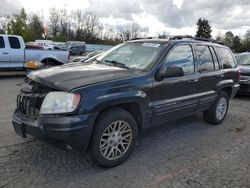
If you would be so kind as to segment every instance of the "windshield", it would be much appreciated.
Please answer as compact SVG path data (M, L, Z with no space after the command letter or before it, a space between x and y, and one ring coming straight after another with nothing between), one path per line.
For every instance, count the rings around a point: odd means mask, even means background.
M250 65L250 54L240 54L236 56L237 63L240 65Z
M135 42L137 43L126 43L117 47L115 47L108 51L108 52L101 55L97 58L98 63L108 64L112 63L114 65L123 65L123 66L128 68L145 69L156 60L156 59L161 52L163 48L164 44L152 43L145 43L139 42L141 43Z

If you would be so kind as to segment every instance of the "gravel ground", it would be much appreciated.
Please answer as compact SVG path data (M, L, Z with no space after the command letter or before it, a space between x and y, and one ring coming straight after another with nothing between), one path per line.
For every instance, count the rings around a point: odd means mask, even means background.
M109 169L103 169L97 166L85 155L64 151L53 146L42 143L34 138L23 139L15 134L11 122L11 117L16 105L15 100L17 94L24 77L8 77L0 79L0 153L0 187L109 187L210 187L250 187L250 124L249 120L250 116L250 98L246 97L238 97L232 100L229 109L228 115L223 124L219 126L212 126L204 122L202 118L202 114L198 114L175 121L173 121L161 126L141 133L135 150L129 160L117 167Z

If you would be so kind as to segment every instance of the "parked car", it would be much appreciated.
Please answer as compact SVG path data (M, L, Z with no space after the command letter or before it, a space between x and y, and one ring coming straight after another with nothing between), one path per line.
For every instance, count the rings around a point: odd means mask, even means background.
M85 56L81 56L73 58L73 60L71 61L76 62L81 62L86 60L101 53L103 53L103 51L93 51L95 52L91 52Z
M214 125L222 123L226 116L229 105L229 99L233 97L239 88L239 70L232 53L228 47L209 41L195 38L183 39L179 36L178 40L174 37L168 40L160 39L147 39L130 41L115 47L101 55L90 63L75 63L42 70L29 74L27 79L17 98L17 107L13 117L13 125L16 133L25 138L28 134L38 138L55 143L67 149L76 149L84 151L88 148L94 161L105 167L113 167L125 161L133 151L140 130L162 124L168 121L199 112L203 112L205 121Z
M66 44L70 53L70 55L84 55L86 51L86 43L81 41L67 41Z
M56 50L68 50L66 43L62 42L53 42L54 48Z
M36 46L35 50L33 45L31 49L30 46L27 49L26 47L22 37L21 36L7 35L0 35L0 70L21 70L25 69L24 64L25 66L25 63L32 60L41 62L44 66L51 66L64 64L69 62L69 52L67 51L54 51L40 49Z
M53 41L51 40L35 40L35 43L40 46L43 46L44 49L49 50L53 50L54 48Z
M245 52L247 53L241 53L236 55L236 61L237 59L238 66L240 70L240 75L241 73L239 84L240 82L240 88L238 92L240 94L250 94L250 52Z

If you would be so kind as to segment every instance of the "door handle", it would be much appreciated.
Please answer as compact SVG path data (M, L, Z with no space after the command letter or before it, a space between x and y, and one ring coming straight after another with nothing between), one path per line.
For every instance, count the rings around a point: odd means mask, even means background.
M218 78L223 78L224 76L224 74L220 74L222 75L217 75Z
M188 80L188 83L193 83L198 82L198 79L191 79L193 80Z
M4 55L10 54L8 52L4 52L1 54L6 54Z

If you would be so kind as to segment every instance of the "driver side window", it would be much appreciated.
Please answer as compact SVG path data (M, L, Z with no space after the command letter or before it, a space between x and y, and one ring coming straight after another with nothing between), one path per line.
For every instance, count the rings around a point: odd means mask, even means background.
M194 72L194 60L193 53L192 49L190 45L181 45L177 46L168 54L164 60L164 66L167 67L182 67L185 75L193 74Z

